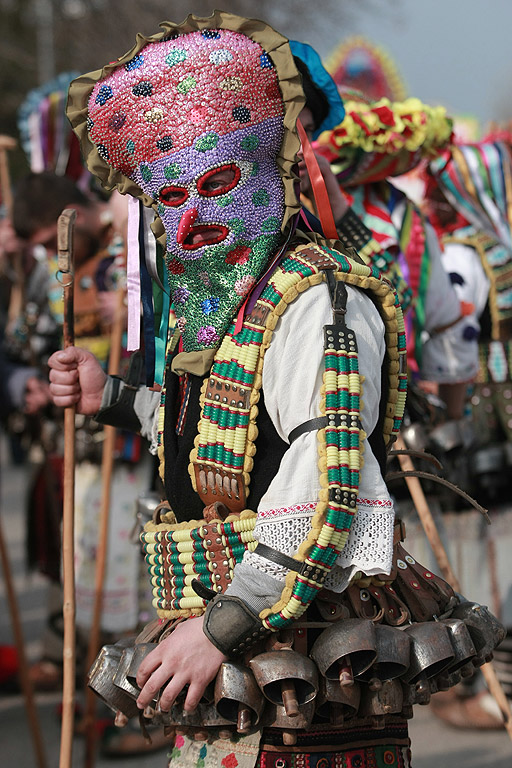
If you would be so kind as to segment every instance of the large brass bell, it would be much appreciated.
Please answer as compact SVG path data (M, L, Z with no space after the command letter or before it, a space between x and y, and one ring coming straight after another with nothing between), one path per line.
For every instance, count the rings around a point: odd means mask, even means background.
M377 656L375 663L368 669L360 675L361 679L368 681L383 681L400 677L409 669L411 639L409 635L400 630L390 626L375 624Z
M403 677L407 682L412 683L422 680L426 680L439 674L453 662L455 655L446 626L440 622L431 621L417 623L410 625L403 630L408 634L412 642L409 668Z
M224 662L221 666L216 678L214 698L216 708L221 717L236 724L238 733L246 733L257 724L263 711L265 703L260 689L257 684L251 671L246 667L230 662Z
M318 673L315 664L307 657L287 648L277 651L271 651L255 656L249 662L255 678L265 697L278 706L283 706L288 717L295 718L299 717L299 708L313 700L318 692Z
M345 720L353 716L357 713L359 707L361 694L361 687L357 682L349 686L340 686L339 681L326 678L321 675L320 682L320 687L316 703L316 714L325 719L329 719L333 725L342 725Z
M323 632L315 642L311 650L311 656L316 663L322 675L330 679L339 679L341 683L350 684L350 675L358 677L371 667L377 656L377 643L375 627L372 621L363 619L348 619L341 622L334 624Z
M139 711L134 699L114 683L114 679L122 654L125 649L126 642L103 646L100 652L89 671L88 682L89 687L102 699L107 706L115 712L121 711L129 719L137 715Z
M469 632L476 649L476 655L473 662L476 666L480 666L484 663L491 660L495 648L502 642L506 635L506 631L502 624L493 616L486 606L480 605L477 603L465 601L456 606L452 613L451 617L461 619L465 624Z

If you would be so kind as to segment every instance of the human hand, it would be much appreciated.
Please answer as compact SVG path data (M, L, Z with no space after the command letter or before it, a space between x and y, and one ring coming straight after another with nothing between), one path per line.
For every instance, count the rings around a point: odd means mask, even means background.
M161 688L165 687L160 700L160 706L163 711L169 711L176 698L185 686L189 686L184 706L185 712L194 712L207 685L216 675L222 663L227 660L226 656L211 643L203 632L203 617L186 619L143 660L137 673L137 683L141 690L137 702L138 707L142 709L149 705L158 694Z
M36 413L47 405L51 399L49 383L35 376L33 376L27 379L25 386L24 413L31 415Z
M337 221L345 214L349 207L349 205L332 170L329 162L327 158L320 154L315 153L316 158L325 183L335 221ZM301 193L314 202L313 191L311 187L311 182L306 164L301 153L299 153L299 172Z
M100 408L105 385L107 377L94 355L88 351L77 347L69 347L53 354L49 359L48 364L50 368L50 392L55 405L62 407L76 406L78 412L87 415L95 415Z

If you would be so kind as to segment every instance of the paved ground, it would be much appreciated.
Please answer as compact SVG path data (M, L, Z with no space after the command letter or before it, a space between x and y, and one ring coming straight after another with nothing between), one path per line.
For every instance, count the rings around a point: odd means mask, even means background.
M414 768L512 768L512 746L505 732L492 733L452 730L436 720L428 708L418 707L411 728ZM8 544L9 556L22 615L24 633L29 657L33 659L37 658L39 647L38 641L44 621L47 585L44 579L36 575L28 575L24 566L24 537L25 525L22 496L26 483L25 469L9 464L3 443L0 453L2 490L0 507L3 532ZM0 765L12 768L29 768L36 766L21 695L0 695ZM40 694L36 698L47 755L48 768L58 765L60 731L58 712L60 700L59 694ZM97 768L122 764L135 765L139 768L163 768L166 763L166 749L136 758L111 760L98 755ZM11 625L2 574L0 581L0 645L12 643ZM73 766L83 766L83 741L77 737L74 747Z

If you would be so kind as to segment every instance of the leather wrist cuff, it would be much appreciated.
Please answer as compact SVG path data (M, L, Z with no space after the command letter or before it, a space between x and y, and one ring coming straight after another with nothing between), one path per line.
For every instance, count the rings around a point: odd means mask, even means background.
M339 238L342 244L346 247L353 247L357 250L361 250L373 237L371 230L368 229L363 222L350 207L347 211L336 223Z
M205 612L203 624L203 630L208 638L221 652L230 657L239 655L245 652L257 642L269 634L269 630L264 627L260 619L248 606L244 601L237 597L226 595L217 595L208 605Z
M98 423L112 426L116 428L135 432L139 432L141 428L140 421L134 409L135 396L139 386L143 363L141 356L136 353L131 357L127 375L125 381L116 376L112 376L113 382L113 402L109 405L100 409L94 418Z

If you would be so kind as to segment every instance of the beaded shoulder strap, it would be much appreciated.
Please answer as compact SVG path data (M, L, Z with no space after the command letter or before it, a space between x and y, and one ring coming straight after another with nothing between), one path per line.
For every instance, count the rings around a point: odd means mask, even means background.
M202 391L199 430L191 456L190 472L193 485L206 505L221 500L233 513L245 510L255 452L257 405L260 396L264 355L270 344L277 321L287 307L300 293L324 279L323 270L333 270L336 279L370 291L374 297L385 325L389 364L389 394L384 425L384 437L389 443L399 431L405 403L406 387L405 335L402 315L395 292L373 267L361 264L336 251L306 243L289 252L273 274L240 332L235 335L233 325L224 338ZM290 571L280 601L269 611L264 611L261 616L267 626L277 629L302 613L321 587L327 573L344 547L356 509L361 447L364 436L359 420L360 384L355 334L347 328L339 335L335 326L327 326L324 377L321 408L329 425L319 432L320 450L319 468L322 488L309 535L294 558L304 564L299 574Z

